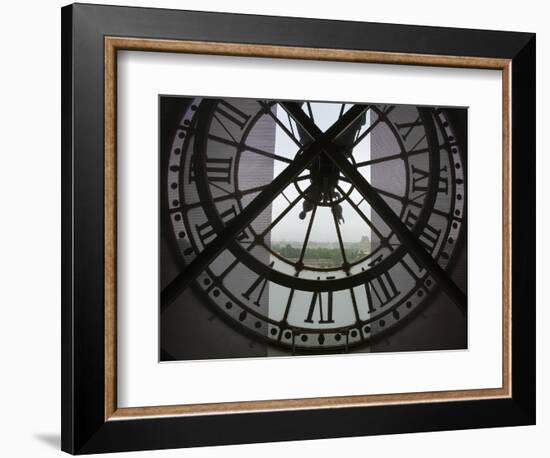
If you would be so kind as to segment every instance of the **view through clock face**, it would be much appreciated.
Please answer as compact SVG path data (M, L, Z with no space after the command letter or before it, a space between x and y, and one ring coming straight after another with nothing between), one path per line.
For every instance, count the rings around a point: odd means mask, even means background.
M163 96L161 100L161 324L161 359L171 360L352 352L458 348L466 347L465 243L466 225L466 109L401 105Z

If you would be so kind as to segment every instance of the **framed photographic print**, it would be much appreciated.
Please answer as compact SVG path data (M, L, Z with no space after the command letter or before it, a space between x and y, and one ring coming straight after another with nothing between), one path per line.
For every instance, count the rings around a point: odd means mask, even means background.
M63 232L62 375L62 449L74 454L533 424L535 416L535 34L93 5L73 5L62 8L62 228Z

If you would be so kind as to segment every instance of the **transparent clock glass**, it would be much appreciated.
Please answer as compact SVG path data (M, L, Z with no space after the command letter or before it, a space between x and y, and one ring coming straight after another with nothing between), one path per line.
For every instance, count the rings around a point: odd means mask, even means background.
M397 105L384 103L254 99L172 95L159 95L159 186L160 270L159 275L160 361L285 356L289 357L378 352L459 350L467 348L467 225L467 107Z

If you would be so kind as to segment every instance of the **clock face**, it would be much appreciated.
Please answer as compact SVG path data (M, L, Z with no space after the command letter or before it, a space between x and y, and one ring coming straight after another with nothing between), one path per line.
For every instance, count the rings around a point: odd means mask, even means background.
M458 109L399 105L205 98L181 98L162 164L161 230L170 241L170 253L178 267L161 295L163 314L188 288L195 291L197 300L236 332L277 350L278 354L325 353L352 351L371 351L380 338L410 326L424 308L442 296L465 315L465 293L452 276L457 260L464 257L466 195L464 143L460 136Z

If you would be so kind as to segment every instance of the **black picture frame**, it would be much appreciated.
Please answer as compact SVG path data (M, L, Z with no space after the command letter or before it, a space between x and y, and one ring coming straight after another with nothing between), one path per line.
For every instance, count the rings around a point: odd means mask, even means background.
M76 454L324 438L523 425L535 423L535 133L535 34L524 33L232 14L79 4L62 8L62 387L62 450ZM378 405L371 406L159 417L110 420L105 417L105 384L104 155L104 77L106 36L350 50L444 56L460 56L511 60L511 226L512 332L511 361L511 396L506 398Z

